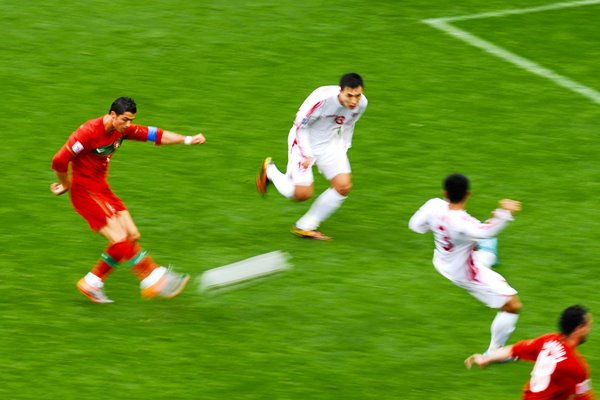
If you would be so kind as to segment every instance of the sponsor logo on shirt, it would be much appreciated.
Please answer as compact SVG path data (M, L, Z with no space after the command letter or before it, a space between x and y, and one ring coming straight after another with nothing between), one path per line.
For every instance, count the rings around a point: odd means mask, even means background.
M84 148L84 146L78 141L72 145L72 150L75 154L79 154Z

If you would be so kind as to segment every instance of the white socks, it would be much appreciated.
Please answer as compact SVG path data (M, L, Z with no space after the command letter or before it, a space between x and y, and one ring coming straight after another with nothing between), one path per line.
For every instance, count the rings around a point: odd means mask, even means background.
M333 188L329 188L320 195L314 202L306 214L297 221L296 227L303 230L313 230L317 229L321 222L328 218L330 215L338 209L346 198L347 197L340 194Z
M519 315L502 311L499 311L493 321L491 327L491 340L490 345L487 351L490 352L505 345L513 331L515 330L516 325Z
M91 286L98 289L103 287L104 283L101 278L91 272L89 272L84 278L85 282Z
M141 289L145 289L150 287L155 284L164 276L167 271L166 267L161 266L156 268L149 274L149 275L140 282L140 287Z
M278 170L274 163L272 163L267 166L267 178L273 183L275 187L281 194L287 198L292 198L294 194L295 190L295 186L293 182L289 177Z
M327 218L341 206L346 197L341 195L334 188L329 188L320 195L314 202L306 214L296 222L296 227L303 230L316 230L319 224ZM293 198L295 191L295 186L292 180L285 174L278 170L279 169L272 163L267 166L267 177L273 184L280 194L290 199Z

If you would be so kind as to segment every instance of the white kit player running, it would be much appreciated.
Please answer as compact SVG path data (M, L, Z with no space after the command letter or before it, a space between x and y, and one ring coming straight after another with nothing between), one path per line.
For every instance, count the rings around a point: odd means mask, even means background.
M280 193L287 198L302 201L311 199L314 189L314 178L311 166L316 165L320 173L329 181L331 186L318 197L305 215L298 220L291 231L298 236L319 240L331 239L317 230L320 224L341 206L351 188L351 170L347 152L351 145L355 125L366 109L368 102L363 93L363 80L357 73L350 73L341 77L339 85L320 87L313 91L300 107L288 136L288 162L285 174L278 170L270 157L263 161L261 171L256 181L258 191L261 195L265 195L269 182L273 184Z
M500 207L492 213L492 218L483 223L467 213L465 209L470 194L468 178L460 174L452 174L445 179L444 185L446 201L439 198L430 199L410 218L409 225L411 230L423 234L429 231L433 232L435 244L433 263L437 271L456 285L464 289L487 306L499 310L491 325L491 338L488 353L504 346L516 326L519 312L522 306L516 290L511 287L501 275L490 268L497 262L496 245L496 236L521 208L520 202L506 199L500 201Z

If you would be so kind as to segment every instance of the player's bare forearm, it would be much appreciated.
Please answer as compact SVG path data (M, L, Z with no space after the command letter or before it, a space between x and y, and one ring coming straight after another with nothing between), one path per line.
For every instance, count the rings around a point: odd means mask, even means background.
M468 357L465 361L466 367L470 369L473 365L477 365L481 368L483 368L490 364L508 359L508 358L512 357L512 346L505 346L495 351L490 354L485 355L479 354L474 354Z
M204 144L206 140L203 134L199 133L193 136L186 136L176 133L168 131L164 131L162 137L161 144L165 145L176 144L187 144L191 145Z

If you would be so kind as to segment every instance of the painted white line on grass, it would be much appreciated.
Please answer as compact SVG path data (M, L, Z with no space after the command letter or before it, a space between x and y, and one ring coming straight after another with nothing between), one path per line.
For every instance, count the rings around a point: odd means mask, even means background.
M509 15L514 15L531 13L547 11L568 8L578 7L597 4L600 4L600 0L582 0L578 1L554 3L535 7L519 9L511 9L475 14L451 17L445 17L426 20L423 20L424 22L429 21L435 21L437 20L447 22L463 21L464 20L477 19L495 17L501 17Z
M568 3L557 3L534 8L509 10L463 16L421 20L425 23L475 47L479 48L490 54L505 60L531 73L545 78L550 80L556 84L581 95L589 99L595 103L600 105L600 92L577 82L540 65L526 58L520 56L492 43L482 39L477 36L454 26L448 22L452 21L520 14L572 7L576 7L594 4L600 4L600 0L584 0Z

